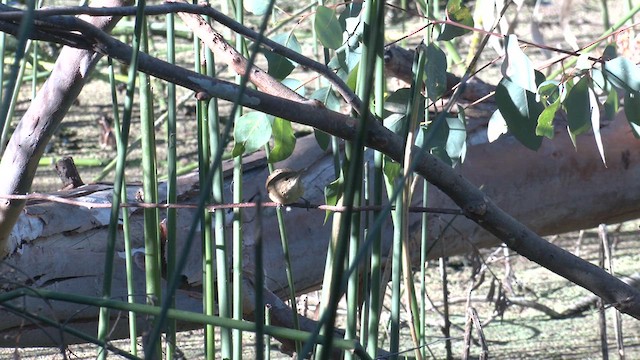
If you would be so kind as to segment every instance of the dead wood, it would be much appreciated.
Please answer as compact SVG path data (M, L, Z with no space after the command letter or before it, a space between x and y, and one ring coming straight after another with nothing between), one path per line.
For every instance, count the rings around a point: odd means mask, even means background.
M62 189L69 189L76 188L85 184L84 183L79 174L72 157L64 157L57 161L55 165L55 169L58 175L62 182Z

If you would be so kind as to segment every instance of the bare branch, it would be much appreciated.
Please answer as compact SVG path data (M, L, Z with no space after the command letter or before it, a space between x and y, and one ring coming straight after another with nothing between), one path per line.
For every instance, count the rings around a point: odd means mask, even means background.
M267 38L261 39L261 45L278 54L290 59L303 66L313 70L322 75L331 83L344 99L355 111L359 112L361 108L361 101L342 79L335 74L332 70L325 65L296 52L278 43ZM215 21L244 36L255 41L259 38L259 33L239 23L208 5L195 5L183 3L169 3L161 5L147 6L144 10L145 15L156 15L181 12L189 14L196 14L209 16ZM94 16L119 16L136 15L137 7L123 7L63 7L47 9L35 10L33 15L37 19L41 19L63 15L75 15L84 14ZM13 20L18 20L22 18L24 12L2 4L1 9L11 9L0 14L0 19ZM50 37L42 39L73 46L73 44L60 41ZM0 30L5 31L2 27L2 23L0 20ZM6 32L15 33L12 31L6 30Z

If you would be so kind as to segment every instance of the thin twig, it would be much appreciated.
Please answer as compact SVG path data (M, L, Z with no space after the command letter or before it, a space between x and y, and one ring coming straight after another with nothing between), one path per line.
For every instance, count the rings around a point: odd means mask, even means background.
M6 195L0 194L0 199L25 200L60 203L91 208L111 208L112 204L107 201L98 203L90 201L73 200L75 198L62 195L56 195L40 193L31 193L26 195ZM171 208L180 209L189 209L196 208L198 204L192 203L181 203L177 204L137 202L135 203L122 203L121 208L152 208L167 209ZM241 208L268 207L282 207L281 204L273 202L246 202L244 203L234 203L207 205L205 208L210 211L225 209ZM286 206L291 207L313 210L340 212L346 211L346 206L335 206L320 204L293 203ZM448 214L463 215L461 210L442 208L420 207L410 207L409 212L422 213ZM386 205L369 205L367 206L356 206L352 207L353 211L372 211L381 210ZM80 196L88 196L85 192Z

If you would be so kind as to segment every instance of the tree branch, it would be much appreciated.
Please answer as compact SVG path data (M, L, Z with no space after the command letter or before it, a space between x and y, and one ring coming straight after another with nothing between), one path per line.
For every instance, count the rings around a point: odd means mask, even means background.
M346 101L355 111L359 112L361 108L361 101L342 79L327 66L292 50L274 41L264 37L261 42L262 46L299 64L325 76ZM145 15L157 15L182 12L189 14L196 14L209 16L214 20L239 34L255 41L259 38L259 33L237 22L231 18L205 4L199 5L172 2L167 4L146 6L144 10ZM84 14L94 16L122 16L135 15L137 10L135 6L125 7L81 7L59 7L47 9L34 10L35 19L64 15L77 15ZM20 20L24 13L18 9L3 5L0 9L9 9L7 11L0 13L0 19L13 20ZM44 40L61 43L52 37Z

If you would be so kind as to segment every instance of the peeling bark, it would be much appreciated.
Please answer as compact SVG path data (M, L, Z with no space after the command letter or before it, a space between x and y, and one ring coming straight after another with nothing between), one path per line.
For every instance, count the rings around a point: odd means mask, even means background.
M50 76L32 101L27 111L18 124L10 139L0 163L0 173L4 175L0 185L0 194L25 194L29 191L40 159L48 142L82 89L91 72L102 55L93 51L77 49L65 46L61 51ZM4 256L9 235L25 203L20 200L6 200L0 201L0 259ZM112 16L98 17L81 16L82 19L105 31L110 31L121 18ZM130 0L98 0L91 6L122 6L130 4Z

